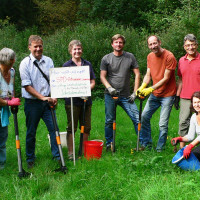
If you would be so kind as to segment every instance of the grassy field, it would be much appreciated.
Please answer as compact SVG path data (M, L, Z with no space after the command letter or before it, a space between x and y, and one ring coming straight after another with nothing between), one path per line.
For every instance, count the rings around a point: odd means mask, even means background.
M32 173L32 177L19 180L18 176L17 155L15 147L15 137L13 121L13 116L10 117L9 134L7 145L7 159L6 168L0 172L0 200L12 200L16 199L21 200L28 199L41 200L48 200L52 199L57 200L71 199L73 200L77 199L81 200L94 199L152 200L181 200L200 199L199 189L199 180L200 176L199 172L188 172L180 169L171 163L171 161L174 155L173 148L170 143L171 138L177 135L178 123L178 112L173 108L170 119L168 140L167 141L166 150L160 153L153 150L149 151L137 152L131 153L131 149L136 147L136 135L132 123L123 110L118 106L117 113L116 153L113 156L110 152L106 152L104 147L101 159L87 161L84 157L76 162L75 167L73 162L67 160L67 149L63 147L63 152L68 170L67 174L53 171L60 166L52 160L47 137L47 130L43 122L41 121L37 131L36 156L36 166L30 170L27 167L25 160L25 134L26 130L25 123L25 118L22 105L19 110L18 117L22 154L24 169ZM100 139L104 140L104 101L98 100L93 102L92 121L92 129L90 139ZM60 131L66 131L67 121L63 102L60 100L57 110L57 115ZM151 119L153 141L155 147L158 137L158 130L159 110ZM76 151L77 153L79 142L79 133L77 130L76 139Z

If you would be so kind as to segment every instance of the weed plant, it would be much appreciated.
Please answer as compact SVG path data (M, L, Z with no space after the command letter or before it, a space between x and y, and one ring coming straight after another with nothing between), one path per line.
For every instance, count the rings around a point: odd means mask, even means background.
M18 114L18 118L23 164L24 169L32 173L32 177L28 178L18 179L18 174L17 155L15 147L15 134L13 120L13 116L10 117L9 136L7 143L7 161L5 169L0 171L0 200L22 200L26 199L43 200L57 199L68 200L106 199L141 200L182 200L199 199L200 195L198 190L200 176L198 171L193 172L183 171L170 162L174 155L173 148L170 143L171 138L177 136L178 124L178 112L173 107L169 123L169 133L165 151L158 153L153 149L151 151L135 152L130 151L136 146L137 137L131 121L123 110L118 106L117 111L116 153L106 152L104 146L102 156L99 160L87 160L83 157L76 161L76 165L67 159L67 148L63 148L63 152L68 173L54 172L54 169L59 167L58 163L52 160L49 144L47 137L47 129L41 120L37 131L36 154L36 161L34 169L27 169L25 154L25 137L26 133L25 120L22 102ZM93 101L92 118L92 127L90 139L102 139L105 143L104 134L104 100ZM58 123L61 132L66 130L67 122L63 101L59 99L59 104L56 111ZM155 147L158 137L158 132L159 110L154 115L151 121L153 142ZM79 131L77 131L75 139L76 150L77 155L79 142ZM138 105L138 100L135 101Z

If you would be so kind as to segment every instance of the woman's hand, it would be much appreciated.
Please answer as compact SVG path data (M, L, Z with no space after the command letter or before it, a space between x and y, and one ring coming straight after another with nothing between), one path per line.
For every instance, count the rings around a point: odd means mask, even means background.
M185 159L188 159L191 153L191 151L194 146L191 144L190 144L187 146L186 147L183 152L183 155Z

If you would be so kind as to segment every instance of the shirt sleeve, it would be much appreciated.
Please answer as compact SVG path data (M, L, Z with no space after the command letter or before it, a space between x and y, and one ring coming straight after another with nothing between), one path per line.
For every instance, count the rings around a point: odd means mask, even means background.
M30 85L32 85L32 80L31 82L30 74L28 70L28 65L25 61L24 59L21 63L19 68L21 80L22 81L21 83L22 87Z
M132 53L131 55L131 57L132 63L131 61L132 65L132 68L130 69L134 69L139 68L139 66L135 57Z
M107 71L108 67L108 62L106 60L106 56L104 56L101 61L100 70L102 70Z
M190 120L190 124L188 134L184 136L188 139L189 142L194 140L195 139L196 127L196 114L193 114ZM200 137L199 135L198 137Z
M166 69L173 70L177 69L176 68L177 62L173 54L171 53L170 52L166 59Z
M90 62L89 68L90 66L90 80L92 80L96 79L94 71L91 63Z

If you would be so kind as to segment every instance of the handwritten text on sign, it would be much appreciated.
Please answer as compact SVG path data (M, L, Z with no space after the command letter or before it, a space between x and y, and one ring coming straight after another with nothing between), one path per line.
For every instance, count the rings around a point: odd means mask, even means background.
M90 81L90 79L89 66L81 66L77 67L67 67L51 68L50 71L50 77L51 97L53 98L57 98L76 97L87 96L91 96Z

